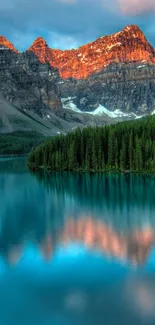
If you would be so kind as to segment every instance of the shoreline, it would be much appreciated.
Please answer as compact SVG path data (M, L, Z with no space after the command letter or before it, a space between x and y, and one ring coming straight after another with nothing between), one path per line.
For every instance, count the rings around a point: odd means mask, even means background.
M41 170L46 172L53 173L51 172L59 173L63 172L67 173L71 173L75 174L79 173L83 174L87 174L87 173L95 175L96 174L111 174L128 175L133 175L150 176L155 176L155 170L154 172L144 171L116 171L112 170L96 171L90 170L86 171L82 170L70 170L72 171L66 170L53 170L49 168L47 168L43 166L38 166L30 165L28 162L27 166L31 169L37 171Z
M9 154L11 155L7 154L9 155L6 154L2 155L4 154L0 154L0 158L17 158L26 157L29 155L27 154Z

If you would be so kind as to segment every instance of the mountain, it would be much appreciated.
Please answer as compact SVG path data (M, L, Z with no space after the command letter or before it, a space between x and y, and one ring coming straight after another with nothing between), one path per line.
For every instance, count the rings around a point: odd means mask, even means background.
M4 37L2 36L0 36L0 50L4 50L9 49L16 53L20 53L16 50L18 49L15 49L14 45Z
M2 94L0 94L0 133L9 133L17 131L25 131L23 132L30 131L35 131L42 134L46 136L52 135L56 135L59 131L64 132L66 132L70 130L71 126L71 124L65 121L57 116L53 113L49 115L42 117L32 111L28 110L23 110L16 106L14 106L7 101L7 100L3 98ZM73 127L75 127L75 123L72 123Z
M101 125L127 119L134 119L149 114L153 114L155 110L155 51L152 46L148 43L144 35L138 26L132 25L126 27L121 31L109 36L102 37L91 43L84 45L77 49L63 51L55 49L51 49L42 37L37 38L32 45L27 51L20 53L15 48L5 37L0 36L0 92L3 99L11 106L13 111L20 111L24 118L27 113L30 117L30 121L33 115L44 122L50 124L52 134L59 132L65 132L71 130L77 126L94 125ZM8 117L7 108L7 104L5 104L5 113ZM2 127L2 130L7 129L7 127ZM17 127L13 125L13 129Z
M121 32L109 36L105 36L100 38L93 42L83 46L76 50L67 50L65 51L50 49L46 43L42 38L38 38L28 50L31 51L38 56L39 60L43 63L50 63L51 66L57 68L59 71L61 78L68 79L66 78L82 79L87 78L93 74L99 72L106 67L112 63L119 63L140 62L155 63L155 52L153 48L147 41L144 35L140 29L134 25L125 27Z

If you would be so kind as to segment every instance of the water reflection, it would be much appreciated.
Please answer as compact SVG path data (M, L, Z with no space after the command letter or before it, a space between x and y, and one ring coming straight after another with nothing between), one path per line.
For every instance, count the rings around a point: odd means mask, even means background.
M10 160L0 163L0 289L0 325L51 325L102 325L136 325L155 325L155 320L155 218L155 179L151 177L146 177L135 175L90 175L59 173L31 173L26 169L24 160L11 163Z
M48 261L52 259L54 253L58 247L62 247L64 250L73 245L76 244L84 249L99 253L110 258L116 258L125 263L129 263L132 265L141 265L146 263L155 241L155 230L148 227L142 230L129 231L128 234L122 231L118 232L108 226L100 220L84 216L86 217L76 219L68 218L62 227L62 224L56 233L52 233L52 229L48 224L44 225L45 232L40 238L38 235L38 227L36 225L31 234L29 229L22 230L23 234L21 238L21 232L14 234L13 230L9 239L8 236L9 225L7 223L2 232L3 234L3 239L1 236L1 247L3 247L3 255L9 264L15 264L19 261L28 242L33 242L36 246L40 255L43 259ZM15 242L11 241L11 237L15 237L16 234L16 239ZM8 238L7 245L6 242L6 238Z
M89 212L92 215L100 217L109 224L114 226L115 228L119 229L121 223L121 228L126 228L127 230L136 226L141 227L145 226L149 223L155 225L154 215L155 207L155 177L150 177L135 175L121 175L117 174L103 175L80 174L60 173L36 172L34 174L40 184L44 184L47 190L55 196L59 198L60 210L61 212L61 205L63 205L65 214L65 208L67 204L70 205L70 213L74 215L79 213L84 214Z

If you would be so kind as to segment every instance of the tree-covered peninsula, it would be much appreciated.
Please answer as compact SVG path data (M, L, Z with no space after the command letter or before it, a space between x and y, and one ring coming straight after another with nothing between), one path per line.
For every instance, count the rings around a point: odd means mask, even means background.
M55 171L85 171L98 172L115 171L148 172L155 172L155 116L150 116L134 121L123 122L113 125L91 128L93 127L84 128L83 130L77 129L73 132L66 135L60 135L49 139L32 151L29 156L28 161L29 166L34 167L40 167Z

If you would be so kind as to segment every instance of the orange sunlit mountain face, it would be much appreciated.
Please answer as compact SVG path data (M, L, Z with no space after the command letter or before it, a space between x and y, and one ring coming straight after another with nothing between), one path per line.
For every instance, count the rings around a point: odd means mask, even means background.
M93 42L83 46L76 50L67 50L65 51L50 49L46 43L42 38L38 38L29 49L31 51L38 56L39 60L43 63L48 62L52 67L58 68L61 78L71 78L79 79L86 78L92 74L101 71L105 67L112 63L127 62L140 62L145 61L149 63L155 63L155 52L151 45L147 41L140 29L137 26L133 25L125 27L121 32L108 36L102 37Z
M77 49L67 50L61 51L63 50L53 49L49 48L45 40L41 37L37 38L29 49L32 52L36 55L43 64L48 63L53 67L58 69L61 77L65 79L67 78L82 79L86 78L93 74L101 71L111 63L126 63L137 62L155 64L155 50L147 41L144 35L137 25L133 25L125 27L122 31L109 36L102 37L91 43L84 45ZM13 44L6 40L6 38L1 36L0 39L0 45L10 49L17 53L18 51L14 48Z
M4 46L4 47L9 49L15 52L16 53L20 53L16 50L18 49L15 49L14 45L5 38L6 37L0 36L0 43L1 47Z

